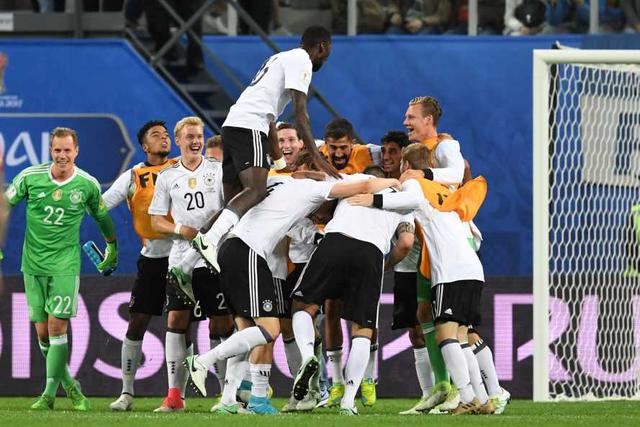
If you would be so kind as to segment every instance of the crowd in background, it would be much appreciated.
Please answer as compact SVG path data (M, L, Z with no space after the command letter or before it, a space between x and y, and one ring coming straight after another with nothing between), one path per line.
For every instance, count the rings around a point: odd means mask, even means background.
M535 34L584 33L589 29L591 0L478 0L478 34L531 35ZM358 27L357 34L466 34L469 14L468 0L357 0ZM345 34L347 30L347 0L238 0L239 4L252 16L260 28L269 34L282 35L297 33L295 25L288 25L285 18L293 14L299 17L308 14L309 20L323 16L327 17L334 34ZM640 0L600 0L598 4L599 33L625 32L635 33L640 31ZM124 10L129 26L135 27L148 9L159 8L157 0L82 0L84 11L117 11ZM31 9L38 12L59 12L72 9L76 1L64 0L0 0L0 10ZM226 24L226 0L218 0L203 18L204 33L224 34L228 32ZM182 3L190 3L190 10L197 10L205 0L167 0L179 10ZM240 19L237 34L253 34L253 30Z

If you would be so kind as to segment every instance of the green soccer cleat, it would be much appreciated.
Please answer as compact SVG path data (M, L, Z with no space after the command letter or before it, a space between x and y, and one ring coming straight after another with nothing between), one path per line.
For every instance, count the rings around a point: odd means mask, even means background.
M509 392L503 388L500 394L496 396L492 396L491 399L495 407L495 411L494 414L498 415L503 414L507 405L511 400L511 396Z
M206 385L205 385L208 369L197 360L198 355L192 355L194 356L189 356L185 359L184 364L190 377L190 381L200 396L206 397Z
M399 415L421 415L425 409L427 400L428 398L427 396L423 396L413 407L407 410L399 412Z
M77 380L69 389L65 389L67 396L71 399L74 410L79 411L87 411L91 409L91 405L88 399L82 394L80 384Z
M296 376L293 387L293 395L296 400L300 401L306 396L312 386L312 381L313 377L319 368L319 364L318 359L314 356L305 361L300 368Z
M241 405L237 403L233 404L226 405L221 403L218 403L211 408L211 412L217 415L233 415L241 413Z
M191 282L191 277L185 273L180 267L171 267L167 274L167 282L176 290L178 297L186 303L192 305L196 305L196 298L195 298Z
M361 394L361 401L365 407L371 407L375 404L377 399L376 392L376 381L370 378L362 381L360 388Z
M220 272L220 267L217 260L217 246L213 244L208 245L204 243L203 235L199 232L191 242L191 246L201 255L210 271L215 274Z
M421 409L419 409L423 411L432 409L436 406L444 402L450 394L452 390L452 386L447 382L444 381L437 384L432 388L430 393Z
M356 407L354 406L350 408L341 407L339 410L339 415L350 416L356 416L358 415L358 411Z
M33 410L52 410L54 409L55 397L43 394L43 395L39 397L37 401L33 404L31 405L30 409Z
M329 391L329 397L325 406L328 408L335 407L339 406L344 395L345 389L345 384L333 384Z

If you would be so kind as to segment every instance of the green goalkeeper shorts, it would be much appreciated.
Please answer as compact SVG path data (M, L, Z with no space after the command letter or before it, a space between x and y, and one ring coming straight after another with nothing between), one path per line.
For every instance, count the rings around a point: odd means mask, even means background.
M431 281L425 277L419 272L417 274L417 302L427 302L431 303L432 299L431 298Z
M30 321L35 322L47 322L49 314L58 318L70 318L76 316L77 308L77 300L79 288L79 275L65 276L49 276L31 275L25 273L23 276Z

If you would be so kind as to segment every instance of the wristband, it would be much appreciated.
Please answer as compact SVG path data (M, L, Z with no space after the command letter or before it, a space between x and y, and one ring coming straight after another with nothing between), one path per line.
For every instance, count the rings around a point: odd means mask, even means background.
M428 180L433 180L433 173L432 169L428 168L422 170L424 174L424 178Z
M179 235L180 235L181 227L182 229L182 224L176 222L174 230L174 234Z
M375 194L374 193L373 198L372 206L378 208L382 208L383 206L383 195L381 194Z
M287 167L286 160L285 162L284 157L281 157L281 158L274 160L274 166L275 170L281 170Z

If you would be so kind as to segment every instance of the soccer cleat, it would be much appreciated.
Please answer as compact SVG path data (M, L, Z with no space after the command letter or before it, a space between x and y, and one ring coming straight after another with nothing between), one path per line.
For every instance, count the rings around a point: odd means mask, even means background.
M451 387L445 398L444 402L436 406L429 411L429 414L434 415L439 415L448 413L456 409L460 402L460 397L458 391L455 387Z
M281 412L286 413L291 412L295 412L297 409L297 405L299 401L295 400L295 398L291 395L287 403L281 408Z
M177 388L170 388L167 395L164 399L160 407L156 408L153 412L159 413L174 412L183 412L186 407L185 403L181 396L180 390Z
M481 406L477 398L474 398L471 402L465 403L461 401L455 409L450 412L453 415L457 415L474 414Z
M399 415L419 415L423 413L426 409L426 402L428 398L427 396L423 396L413 407L407 410L400 412L399 411Z
M72 403L73 409L77 411L87 411L91 409L91 405L89 401L82 393L80 384L78 381L74 381L74 384L69 388L65 390L67 396L71 399Z
M55 398L56 397L43 394L43 395L39 397L37 401L33 404L31 405L30 409L33 410L53 410L54 408Z
M255 414L278 414L278 410L272 406L268 398L266 397L257 397L252 395L249 400L249 403L247 408L248 412Z
M113 411L131 411L133 404L133 396L126 393L124 393L119 396L119 398L110 404L110 409Z
M220 267L217 260L217 249L216 245L212 244L206 245L203 238L204 236L200 233L198 233L195 238L191 241L191 245L203 258L207 266L211 272L215 274L220 272Z
M370 378L362 381L360 388L361 396L361 401L365 407L371 407L375 404L377 399L376 396L376 383L374 379Z
M302 400L309 391L312 385L311 383L314 375L319 370L319 364L318 359L314 356L305 361L300 368L296 376L293 387L293 395L296 400Z
M325 405L325 406L329 408L339 406L344 395L345 389L345 384L333 384L329 391L329 397Z
M187 356L184 362L183 361L184 365L187 369L191 383L200 396L206 397L206 385L205 385L208 369L197 360L198 355L194 355L192 356Z
M241 413L241 405L237 403L233 404L226 405L221 403L218 403L211 408L211 412L217 415L233 415Z
M310 391L304 398L304 399L298 402L297 405L296 410L302 412L306 412L311 411L316 408L317 404L319 400L319 393L315 391Z
M489 415L494 414L496 408L494 404L492 399L488 399L484 404L479 404L475 412L475 414L484 415Z
M422 411L429 410L442 403L446 400L451 391L452 387L448 382L443 381L437 384L432 388L430 393L420 410Z
M319 400L316 406L316 408L323 407L326 405L329 399L329 391L326 389L324 389L321 393Z
M196 305L196 298L195 298L191 282L191 277L185 273L184 273L182 269L178 267L171 267L167 274L167 282L176 290L178 297L186 303L192 305Z
M354 406L350 408L341 407L339 410L339 415L352 416L357 416L358 414L358 412L357 407Z
M507 405L511 400L511 396L509 392L502 387L502 392L496 396L492 396L491 400L493 401L495 408L494 414L498 415L503 414L505 409Z

